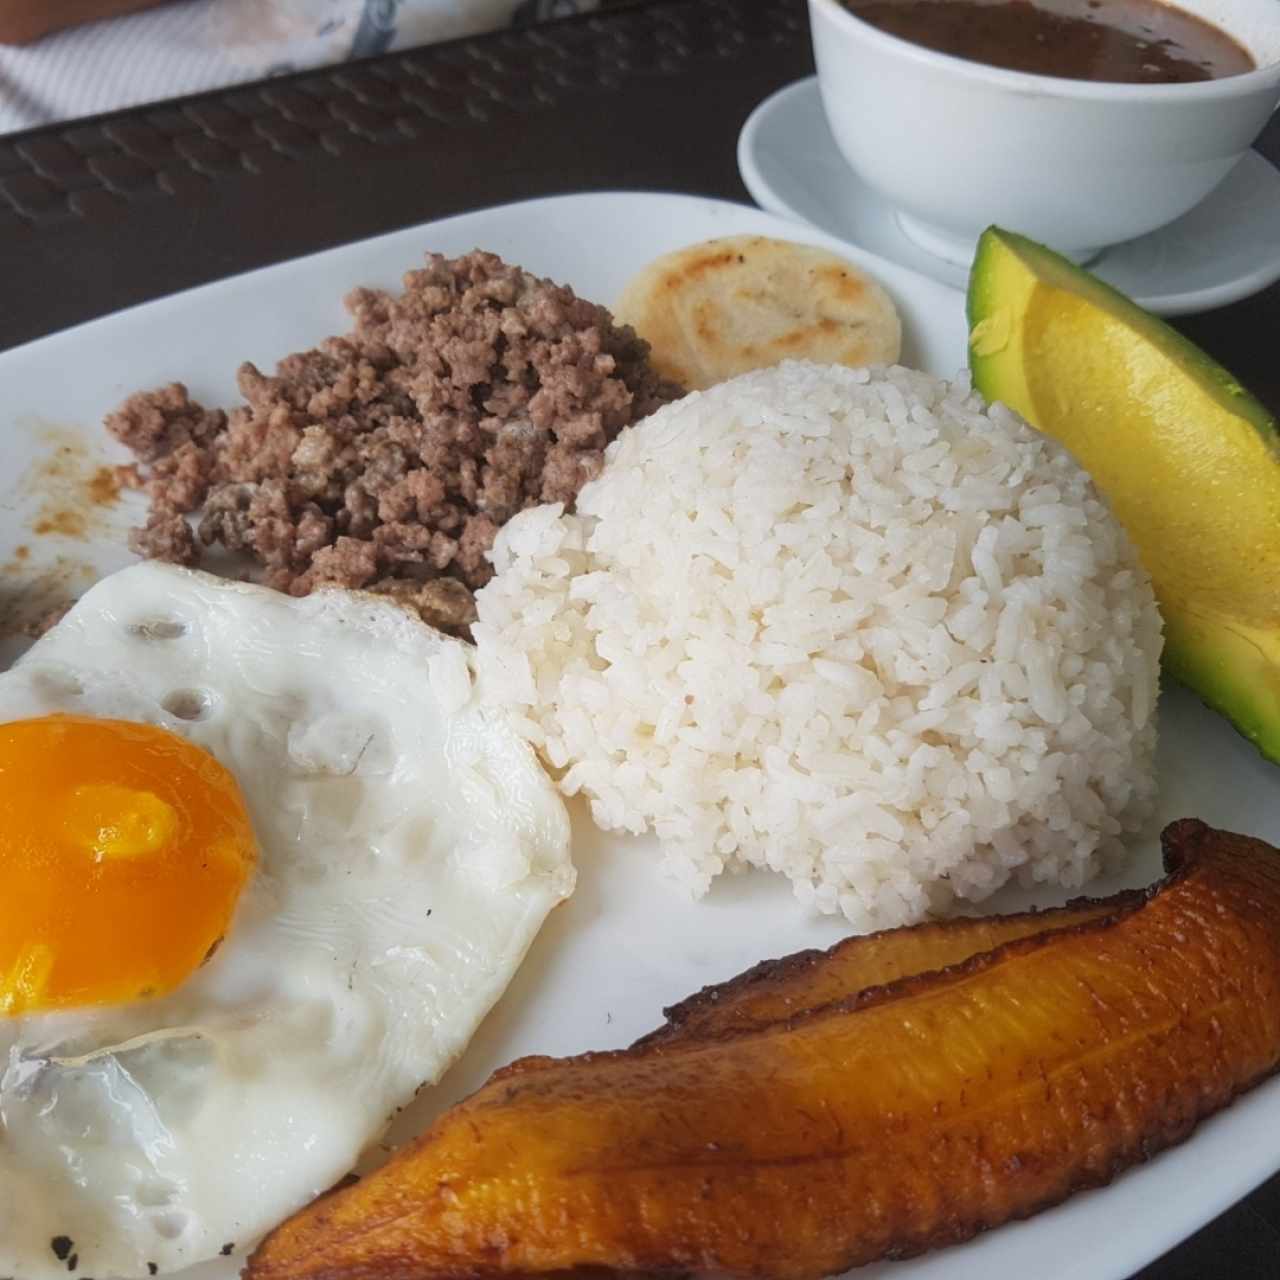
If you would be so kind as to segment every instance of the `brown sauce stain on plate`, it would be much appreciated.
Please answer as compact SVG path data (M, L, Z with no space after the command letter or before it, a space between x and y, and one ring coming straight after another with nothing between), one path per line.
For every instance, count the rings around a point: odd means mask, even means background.
M86 491L90 501L97 505L104 506L113 505L118 499L123 486L122 468L111 466L98 466L89 478Z
M73 557L57 556L37 568L30 563L30 549L22 544L0 567L0 641L37 638L99 577L93 566ZM0 659L0 670L8 664ZM10 658L17 653L4 655Z
M59 509L37 520L33 527L33 532L39 535L54 533L69 538L84 538L88 524L83 513L68 509Z
M106 538L123 541L124 527L110 516L128 482L125 468L104 464L100 457L94 457L82 435L70 430L47 424L39 424L39 435L47 447L43 456L34 463L21 483L20 490L38 497L39 505L29 527L36 536L56 535L71 540Z
M17 424L36 445L36 458L20 477L6 485L0 503L17 517L7 536L23 539L15 545L0 546L0 670L4 669L33 639L43 633L103 572L93 561L96 551L108 546L125 550L129 528L139 520L140 510L121 498L138 484L132 467L109 464L97 450L97 441L90 431L30 418ZM111 446L103 436L103 451Z

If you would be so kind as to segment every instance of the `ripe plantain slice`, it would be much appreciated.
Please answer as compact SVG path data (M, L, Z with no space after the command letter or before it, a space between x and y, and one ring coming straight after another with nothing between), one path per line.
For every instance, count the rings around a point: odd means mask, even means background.
M374 1175L305 1209L270 1236L249 1261L248 1280L397 1280L546 1274L591 1266L626 1272L687 1270L800 1280L961 1240L1098 1184L1188 1134L1197 1122L1276 1069L1280 1055L1280 854L1265 843L1186 820L1165 831L1166 881L1098 919L1009 942L948 969L906 978L759 1030L724 1032L672 1052L648 1046L563 1060L526 1059L505 1069Z
M961 963L973 956L1019 939L1096 920L1138 903L1142 895L1135 890L1104 900L1079 899L1061 908L982 918L957 918L850 937L828 949L803 951L775 960L766 960L727 982L708 987L664 1011L666 1024L637 1041L635 1047L682 1045L724 1032L758 1029L852 996L866 989Z

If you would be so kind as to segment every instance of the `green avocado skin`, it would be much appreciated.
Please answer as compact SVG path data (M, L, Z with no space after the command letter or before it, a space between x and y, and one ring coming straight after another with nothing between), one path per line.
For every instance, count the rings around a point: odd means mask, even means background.
M1024 282L1017 278L1021 273L1013 270L1023 260L1006 242L1012 235L995 227L988 227L979 238L970 271L966 294L966 316L969 339L968 357L974 386L988 401L1002 400L1011 407L1018 407L1000 395L1006 381L1004 364L999 353L980 355L975 351L974 332L979 324L990 319L997 311L1002 287L1008 275L1007 291L1016 296ZM1027 262L1026 269L1034 274L1034 268ZM1033 246L1034 242L1026 241L1027 246Z
M1181 610L1165 610L1165 645L1162 661L1164 671L1197 694L1207 706L1223 715L1267 760L1280 764L1280 664L1259 645L1211 619L1198 619Z
M1079 295L1125 322L1183 368L1229 412L1253 425L1280 460L1280 430L1275 419L1225 368L1168 325L1096 277L1046 247L1017 234L991 226L980 237L969 279L965 306L970 334L984 321L995 321L1001 306L1013 309L1023 302L1036 281ZM1265 636L1234 630L1216 619L1198 616L1160 601L1165 630L1163 669L1223 716L1270 761L1280 763L1280 633ZM988 401L1002 401L1038 427L1016 358L1002 348L979 355L970 344L970 365L974 386Z

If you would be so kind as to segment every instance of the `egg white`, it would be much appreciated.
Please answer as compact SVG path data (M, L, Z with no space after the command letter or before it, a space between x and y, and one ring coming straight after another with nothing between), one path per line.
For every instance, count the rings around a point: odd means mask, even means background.
M417 1088L440 1078L505 988L550 909L572 891L566 812L533 756L500 716L472 702L468 651L385 601L333 590L300 599L167 566L141 563L101 581L0 680L0 721L66 711L161 724L199 743L232 771L243 790L262 852L227 937L215 957L166 998L115 1007L0 1019L0 1275L20 1280L149 1275L250 1248L272 1225L339 1179Z

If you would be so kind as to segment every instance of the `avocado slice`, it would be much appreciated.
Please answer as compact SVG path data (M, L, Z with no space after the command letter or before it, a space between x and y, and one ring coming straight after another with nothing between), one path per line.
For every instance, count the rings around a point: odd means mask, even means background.
M1165 668L1233 722L1269 759L1280 762L1280 430L1274 417L1228 371L1175 330L1069 260L1024 237L992 226L980 238L970 277L967 301L971 371L976 388L990 400L1001 400L1071 451L1092 476L1136 546L1153 580L1166 626Z

